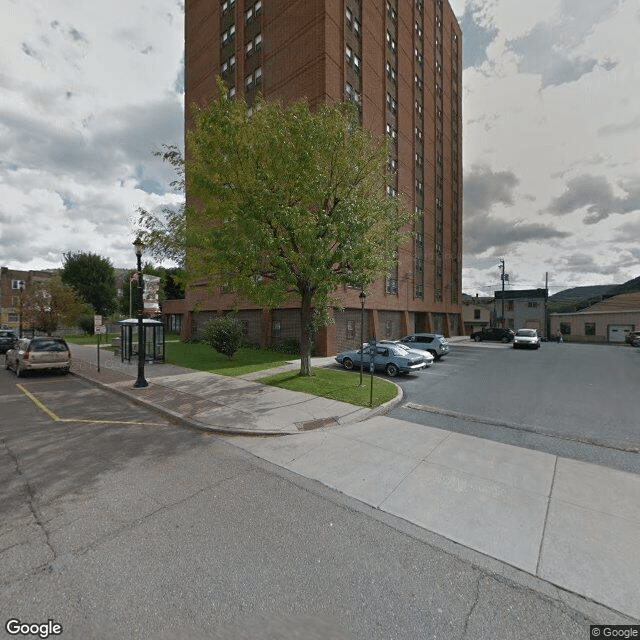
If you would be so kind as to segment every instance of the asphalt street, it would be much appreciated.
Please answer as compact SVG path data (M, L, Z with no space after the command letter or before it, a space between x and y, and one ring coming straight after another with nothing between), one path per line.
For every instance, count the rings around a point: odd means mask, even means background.
M0 616L32 623L53 619L64 627L63 638L139 638L312 639L467 638L516 639L588 638L589 623L611 622L611 614L605 609L503 565L311 481L260 460L219 438L179 427L151 411L73 377L37 376L18 381L6 371L0 371Z
M405 394L402 403L389 413L391 417L476 436L640 474L640 438L637 384L640 366L640 350L624 346L544 343L539 350L514 350L511 345L488 343L454 344L449 354L422 374L397 379Z

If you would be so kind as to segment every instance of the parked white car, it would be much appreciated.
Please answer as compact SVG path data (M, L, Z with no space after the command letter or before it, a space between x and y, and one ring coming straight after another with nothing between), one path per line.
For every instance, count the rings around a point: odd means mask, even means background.
M20 339L13 348L8 350L6 354L5 368L14 370L17 377L23 376L25 372L39 370L58 370L65 374L69 372L71 364L71 354L65 339L56 337L35 337L30 339L24 338Z
M525 348L536 349L540 348L541 341L536 329L526 329L519 329L515 334L513 341L513 348Z

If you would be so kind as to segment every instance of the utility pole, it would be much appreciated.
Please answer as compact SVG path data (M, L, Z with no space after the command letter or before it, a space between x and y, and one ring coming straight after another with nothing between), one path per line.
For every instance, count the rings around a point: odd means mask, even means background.
M505 325L504 308L505 279L507 281L509 277L508 274L505 274L505 263L504 259L500 259L501 274L502 290L502 294L501 317L501 326L503 329Z
M549 339L550 328L549 324L548 303L548 272L545 272L545 310L544 308L545 325L544 329L547 339Z

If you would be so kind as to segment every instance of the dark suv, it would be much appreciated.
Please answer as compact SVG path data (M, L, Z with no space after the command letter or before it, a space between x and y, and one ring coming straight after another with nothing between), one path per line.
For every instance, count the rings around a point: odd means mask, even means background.
M512 342L515 334L513 330L507 328L491 327L486 327L480 331L472 333L470 337L474 341L479 342L484 340L489 341L496 341L505 343Z
M7 330L0 330L0 354L6 354L7 351L13 347L15 343L18 339L18 337L13 331Z

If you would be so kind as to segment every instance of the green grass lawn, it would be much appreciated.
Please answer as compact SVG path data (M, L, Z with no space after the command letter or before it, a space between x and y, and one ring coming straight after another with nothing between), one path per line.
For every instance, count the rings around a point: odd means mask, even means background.
M166 362L188 368L231 376L238 376L283 365L289 360L295 359L299 356L260 350L242 348L237 351L232 361L206 344L200 343L166 342Z
M324 368L314 368L312 377L300 377L297 372L286 372L259 379L260 383L314 395L361 406L370 406L376 407L396 397L397 389L395 385L374 375L373 382L373 404L370 405L371 385L370 375L365 375L363 379L363 387L359 386L360 377L358 373Z
M77 334L73 335L68 335L64 336L65 340L70 344L89 345L97 345L98 341L98 336L93 334ZM112 333L108 334L99 335L101 345L110 345L112 339L120 336L120 333Z

